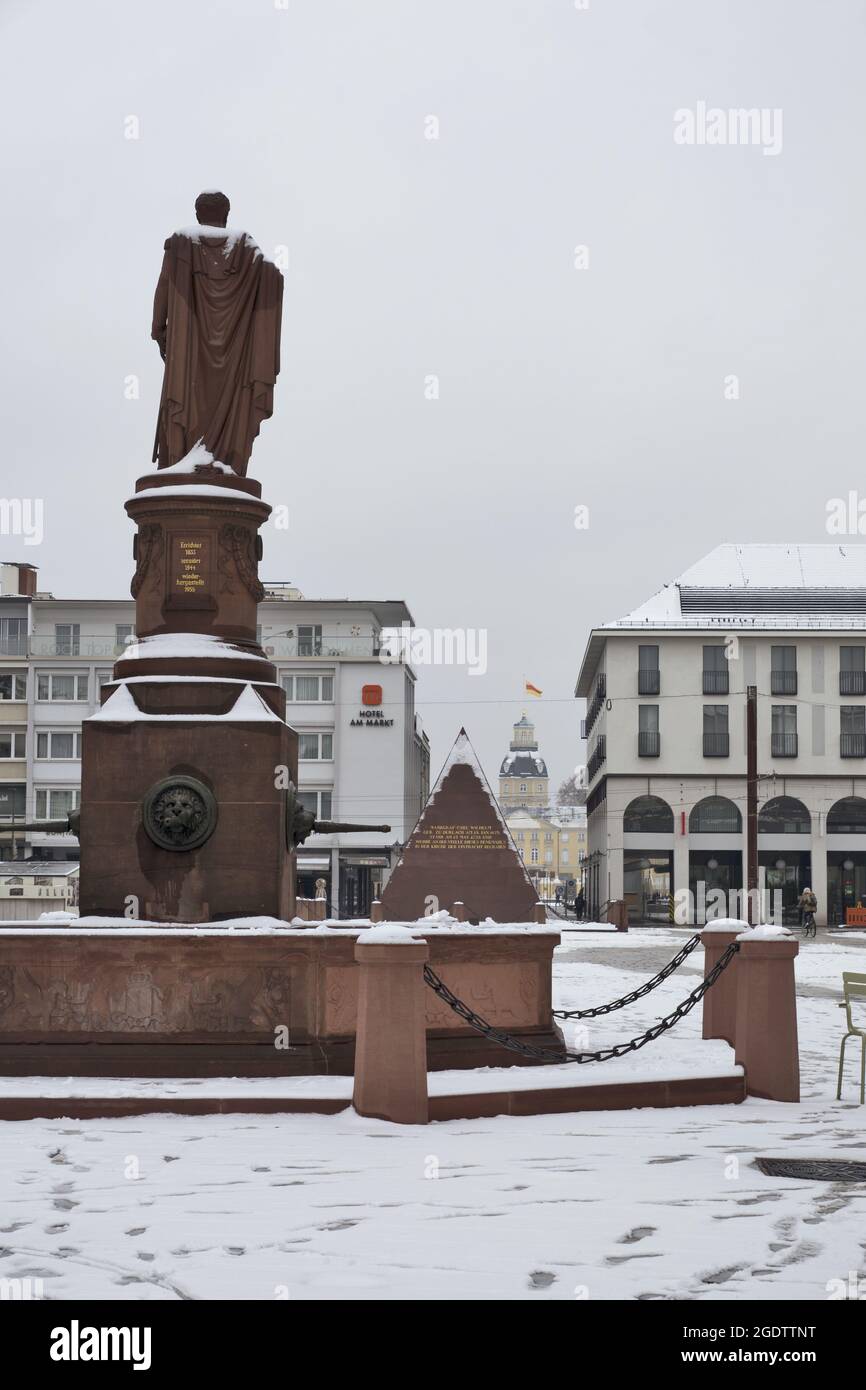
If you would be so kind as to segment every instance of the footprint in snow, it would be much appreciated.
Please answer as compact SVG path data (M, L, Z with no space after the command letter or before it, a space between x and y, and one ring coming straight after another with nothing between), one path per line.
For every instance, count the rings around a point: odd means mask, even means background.
M537 1270L529 1273L529 1287L537 1289L550 1287L556 1280L557 1276L553 1272Z
M705 1284L721 1284L727 1282L737 1274L743 1271L748 1266L742 1265L723 1268L707 1275L701 1276L701 1282Z
M654 1233L658 1229L651 1226L639 1226L634 1228L619 1239L619 1243L633 1244L639 1241Z

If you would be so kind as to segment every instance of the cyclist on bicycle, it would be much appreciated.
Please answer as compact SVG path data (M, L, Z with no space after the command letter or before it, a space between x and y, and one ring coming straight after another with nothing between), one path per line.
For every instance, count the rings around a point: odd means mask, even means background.
M815 913L817 909L817 899L810 886L806 886L800 896L798 903L801 913L805 935L814 937L816 933Z

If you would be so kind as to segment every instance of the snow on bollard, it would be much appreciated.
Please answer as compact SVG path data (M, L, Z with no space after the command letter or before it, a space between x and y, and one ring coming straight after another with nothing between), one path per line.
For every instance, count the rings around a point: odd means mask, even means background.
M737 939L741 942L737 963L737 1002L735 1044L736 1061L745 1068L747 1095L779 1101L800 1102L799 1060L794 963L799 944L785 928L760 926L741 933Z
M739 954L738 952L704 996L702 1003L702 1038L707 1039L722 1039L735 1046L737 999L737 973ZM748 929L748 923L739 919L721 918L707 922L701 933L701 943L704 948L704 979L708 975L731 944Z
M543 902L539 901L534 905L533 912L533 923L542 925L546 924L547 918L547 914L545 906Z
M422 971L430 953L426 940L414 936L408 927L384 924L366 929L356 941L355 958L360 968L356 1038L353 1104L359 1114L405 1124L426 1124L428 1120L425 984Z

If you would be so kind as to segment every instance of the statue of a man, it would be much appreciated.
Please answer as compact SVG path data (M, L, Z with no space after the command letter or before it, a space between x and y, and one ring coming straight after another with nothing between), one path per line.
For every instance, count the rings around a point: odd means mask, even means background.
M283 276L275 264L265 258L250 236L226 227L230 203L224 193L202 192L195 204L198 226L174 233L165 243L163 264L155 295L152 336L158 343L165 367L153 459L161 469L179 463L200 441L217 461L244 477L260 423L272 415L274 387L279 368Z

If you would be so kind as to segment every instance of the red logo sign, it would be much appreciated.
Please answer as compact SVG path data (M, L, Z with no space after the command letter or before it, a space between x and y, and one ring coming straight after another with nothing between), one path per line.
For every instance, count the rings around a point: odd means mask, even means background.
M365 706L378 706L382 704L383 694L381 685L375 684L370 684L362 686L362 704Z

